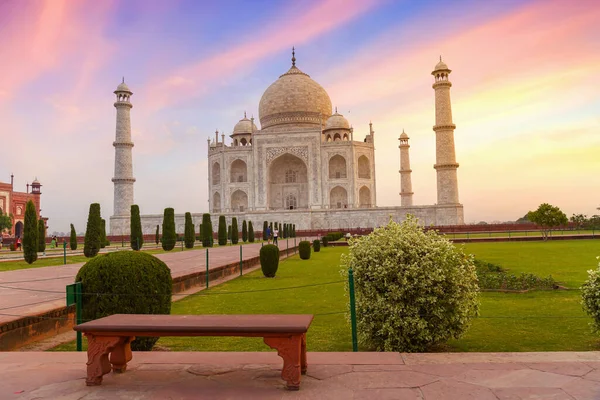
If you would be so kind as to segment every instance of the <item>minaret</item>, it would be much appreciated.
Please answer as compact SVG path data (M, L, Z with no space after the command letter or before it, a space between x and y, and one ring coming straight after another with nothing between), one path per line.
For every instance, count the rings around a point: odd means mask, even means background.
M410 163L409 152L410 146L408 142L409 138L407 134L403 131L399 138L400 143L399 147L400 151L400 176L401 190L400 194L401 198L401 206L412 206L413 204L412 196L413 196L412 188Z
M457 177L457 169L459 165L456 161L454 139L454 130L456 126L453 124L450 97L450 88L452 85L448 77L451 71L443 61L440 55L440 62L436 65L432 74L435 78L435 82L432 86L435 91L435 108L436 120L433 129L436 134L436 163L434 166L437 172L437 205L450 204L459 204Z
M130 216L131 205L134 203L134 183L132 159L132 149L134 145L131 139L131 130L130 111L133 106L130 101L130 96L133 94L125 83L123 78L123 81L117 88L115 92L117 98L114 105L117 110L116 127L116 139L113 145L115 148L115 166L114 177L112 181L114 184L114 211L113 216Z

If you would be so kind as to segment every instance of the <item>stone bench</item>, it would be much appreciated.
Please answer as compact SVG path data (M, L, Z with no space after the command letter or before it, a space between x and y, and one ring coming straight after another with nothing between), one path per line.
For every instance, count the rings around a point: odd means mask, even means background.
M266 344L277 351L283 360L282 379L287 382L287 388L291 390L299 390L301 374L305 374L307 369L306 350L306 333L313 319L313 315L162 315L137 314L116 314L75 326L74 330L84 333L88 341L87 386L101 385L103 375L111 372L125 372L127 364L132 358L130 343L138 336L218 336L263 337Z

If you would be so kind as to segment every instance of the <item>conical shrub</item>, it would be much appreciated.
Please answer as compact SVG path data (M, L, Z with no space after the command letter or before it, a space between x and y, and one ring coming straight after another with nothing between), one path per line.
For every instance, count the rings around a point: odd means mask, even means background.
M89 258L94 257L97 255L100 249L101 231L101 217L100 204L96 203L90 204L90 206L84 242L84 255Z
M31 264L37 260L38 240L38 224L36 208L33 202L30 200L27 202L25 214L22 244L24 254L24 258L27 263Z
M172 250L175 246L177 238L176 232L174 212L174 208L165 208L164 212L162 228L162 246L163 250L168 251Z

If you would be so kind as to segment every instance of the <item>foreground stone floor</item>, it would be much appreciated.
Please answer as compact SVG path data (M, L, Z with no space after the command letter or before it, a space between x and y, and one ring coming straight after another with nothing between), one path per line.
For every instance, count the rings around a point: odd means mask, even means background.
M274 352L256 353L163 352L136 353L125 374L107 374L101 386L89 387L85 385L86 353L0 352L0 399L284 399L427 399L483 399L548 399L593 400L600 399L600 352L512 353L451 353L429 354L367 353L308 353L309 366L307 375L303 376L300 391L290 392L284 389L284 383L280 378L281 360Z

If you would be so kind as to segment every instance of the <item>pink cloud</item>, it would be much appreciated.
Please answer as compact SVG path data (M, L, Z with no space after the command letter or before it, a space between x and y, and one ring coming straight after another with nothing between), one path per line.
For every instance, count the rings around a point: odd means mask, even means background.
M267 25L260 31L253 35L251 40L246 40L239 45L220 52L207 59L200 60L189 65L184 65L151 83L148 88L146 98L153 99L150 105L154 110L188 98L198 96L206 92L209 85L217 79L228 76L240 69L248 69L250 65L273 53L305 43L329 31L345 24L380 4L382 0L326 0L314 4L301 15L294 15L293 19L281 18L275 23Z

